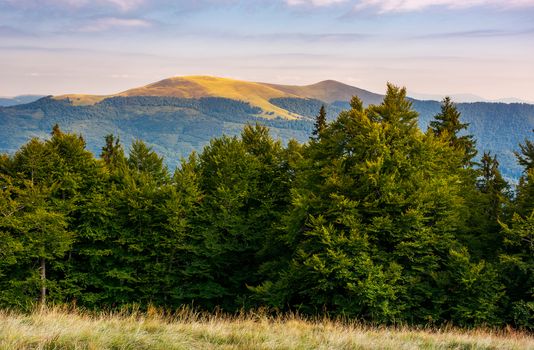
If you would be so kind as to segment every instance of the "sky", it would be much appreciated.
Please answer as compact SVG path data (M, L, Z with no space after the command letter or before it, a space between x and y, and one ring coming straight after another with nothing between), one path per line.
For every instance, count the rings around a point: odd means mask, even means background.
M489 99L514 98L534 102L534 0L198 0L194 1L172 0L0 0L0 97L27 94L56 95L70 93L111 94L173 76L210 75L253 81L301 85L332 79L375 92L384 93L387 81L405 87L412 93L441 95L474 94Z

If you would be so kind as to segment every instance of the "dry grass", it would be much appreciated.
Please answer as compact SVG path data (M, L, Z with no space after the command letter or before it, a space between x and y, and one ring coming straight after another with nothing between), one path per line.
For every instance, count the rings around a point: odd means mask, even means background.
M279 90L267 84L243 81L233 79L205 76L188 76L186 77L174 77L141 87L128 90L114 95L100 96L94 95L72 94L56 96L55 99L70 99L74 105L92 105L99 102L104 99L115 96L164 96L184 98L221 97L248 102L252 105L262 109L266 118L273 118L277 116L289 119L295 119L300 117L274 105L269 102L270 98L287 97L299 97L290 93ZM266 114L270 112L275 114Z
M259 107L265 112L272 112L279 116L289 119L295 119L295 115L290 115L287 111L270 103L268 99L280 97L297 97L264 84L225 78L205 76L188 76L186 77L176 77L167 79L139 88L132 89L119 94L121 96L170 96L184 98L217 97L221 97L248 102L253 106ZM274 116L268 115L264 117L272 118Z
M9 311L0 312L0 349L534 349L534 338L524 333L509 331L474 330L468 331L449 329L420 330L404 328L377 328L325 320L306 320L294 315L273 318L265 315L250 314L233 317L221 315L209 315L183 310L171 317L152 310L146 313L106 313L94 314L57 308L26 315Z

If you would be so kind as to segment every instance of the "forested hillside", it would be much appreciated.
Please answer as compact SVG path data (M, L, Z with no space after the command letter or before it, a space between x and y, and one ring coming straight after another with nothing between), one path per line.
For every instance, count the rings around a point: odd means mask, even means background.
M212 138L206 147L182 160L180 168L169 170L160 154L142 141L135 140L126 151L116 136L108 135L90 153L84 135L71 134L56 125L45 140L26 138L19 149L0 157L0 306L28 309L37 303L73 303L91 309L116 308L137 303L142 309L154 304L171 310L187 304L209 310L219 308L226 311L262 307L274 311L297 311L302 314L340 316L382 324L509 326L534 329L534 143L523 140L516 160L523 171L516 192L512 194L493 154L482 153L480 164L474 164L475 140L467 131L456 106L446 99L424 129L418 127L418 114L402 89L389 85L383 103L366 107L358 97L350 100L350 108L327 123L326 110L310 121L268 121L278 137L297 132L305 142L277 142L266 127L255 123L240 130L243 116L258 113L251 105L218 99L188 99L118 98L104 101L92 107L73 106L48 99L2 112L2 118L16 120L24 131L41 122L73 123L69 113L75 110L82 117L68 127L84 126L96 143L97 134L92 128L114 133L115 127L144 129L149 137L177 135L179 130L190 130L186 135L202 136L208 121L220 131L230 130L237 135ZM168 147L180 142L173 138Z
M258 122L269 127L272 135L286 143L293 138L301 142L305 142L312 129L313 120L321 105L325 104L329 120L333 120L342 110L350 108L349 103L345 101L333 102L329 104L317 99L283 97L270 99L271 104L280 108L297 119L293 120L278 118L273 113L268 120L263 110L247 103L220 97L185 98L149 96L111 97L94 104L84 105L74 105L65 100L48 97L29 104L0 109L0 151L12 153L31 137L46 137L52 125L59 123L65 131L83 134L89 150L98 155L101 141L105 135L113 133L123 141L127 148L134 139L142 139L156 151L165 157L165 162L171 169L178 165L181 157L186 157L193 151L201 151L211 138L225 135L238 135L246 124ZM534 105L491 103L458 104L462 120L470 124L467 130L476 137L479 154L489 151L497 155L504 176L515 181L520 177L522 169L517 164L513 153L534 127ZM439 110L439 102L413 100L414 108L420 113L419 124L424 131L430 120Z
M477 141L477 148L481 154L485 151L490 151L497 156L504 176L515 181L520 177L522 170L515 160L514 151L518 150L518 144L526 139L534 127L534 105L513 103L514 104L477 102L478 103L458 103L457 107L461 115L462 121L469 124L465 132L474 135ZM309 117L315 116L323 102L318 100L295 98L280 98L271 100L271 102L294 113ZM440 103L435 101L423 101L411 99L414 108L419 114L419 125L422 130L426 130L431 120L440 110ZM350 108L349 102L343 101L337 101L326 105L329 119L333 119L342 111Z
M301 120L266 119L260 116L260 109L243 102L222 98L185 99L172 97L137 96L139 97L113 97L92 105L73 105L66 100L58 100L48 97L29 104L0 109L0 151L12 153L31 137L45 138L54 124L59 123L64 130L83 134L89 150L98 155L103 136L112 133L116 135L128 146L136 139L142 139L156 151L165 157L167 165L172 169L178 164L181 157L186 157L194 150L199 151L208 144L211 138L225 135L238 135L246 124L258 122L271 128L272 135L287 141L291 138L305 140L312 127L311 121Z

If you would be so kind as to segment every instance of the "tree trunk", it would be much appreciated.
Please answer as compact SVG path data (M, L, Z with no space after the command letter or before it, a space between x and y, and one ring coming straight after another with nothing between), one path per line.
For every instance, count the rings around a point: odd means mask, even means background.
M46 304L46 263L45 258L41 257L40 260L40 274L41 290L39 302L42 309Z

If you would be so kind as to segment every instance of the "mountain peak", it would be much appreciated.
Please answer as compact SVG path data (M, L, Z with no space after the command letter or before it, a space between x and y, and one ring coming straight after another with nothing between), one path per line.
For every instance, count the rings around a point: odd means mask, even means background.
M74 104L82 105L94 104L106 98L117 96L161 96L183 98L219 97L248 102L252 105L262 109L265 117L271 118L277 116L289 119L294 119L300 117L271 103L270 100L274 98L301 98L316 99L328 103L339 101L349 101L353 95L358 95L367 104L380 102L383 96L333 80L326 80L313 84L304 86L273 84L257 82L252 82L220 77L197 75L195 76L177 76L168 78L143 86L131 89L112 95L105 96L87 95L65 95L54 97L58 99L68 99Z
M371 104L380 104L384 96L365 90L334 80L324 80L317 83L302 86L292 85L266 84L282 91L302 97L317 99L329 103L340 101L349 101L354 96L360 97L366 105Z

